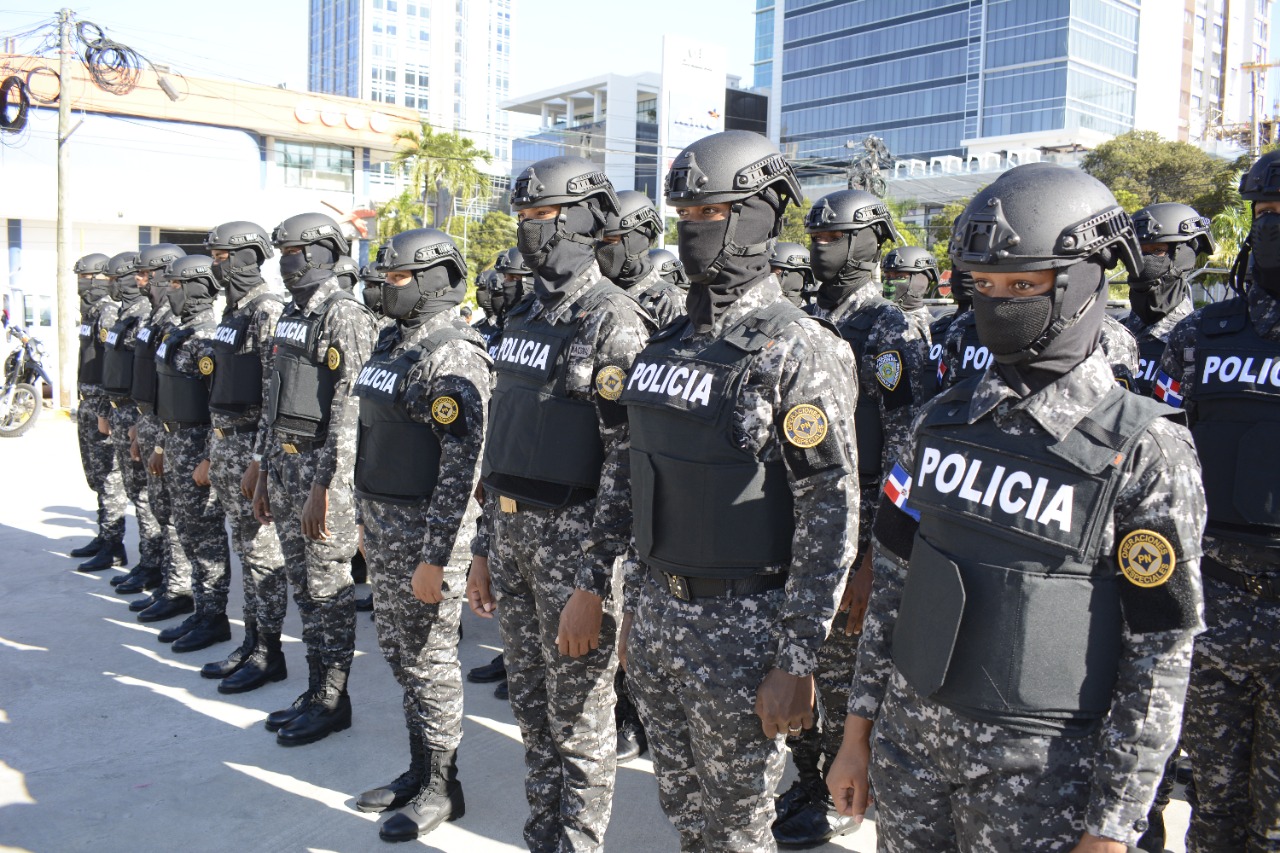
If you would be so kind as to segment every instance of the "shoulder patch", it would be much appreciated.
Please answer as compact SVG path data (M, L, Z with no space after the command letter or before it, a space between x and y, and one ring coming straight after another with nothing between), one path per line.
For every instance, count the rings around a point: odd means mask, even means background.
M326 361L328 369L335 370L341 365L341 353L337 348L330 346L327 352L327 357Z
M581 360L590 358L593 353L593 349L591 345L583 342L578 342L570 345L569 357L576 360Z
M1154 588L1162 585L1170 578L1176 566L1176 553L1167 538L1151 530L1139 529L1125 535L1117 547L1117 560L1122 574L1134 585L1143 588Z
M460 410L457 400L450 396L439 396L432 403L431 410L433 419L438 423L445 425L452 424L458 417Z
M784 433L789 443L800 448L813 448L824 440L828 430L827 417L821 408L812 404L801 404L792 408L784 418Z
M897 388L902 376L902 360L900 355L896 350L883 352L876 356L875 363L875 371L878 382L887 390L892 391Z
M104 327L99 330L99 338L101 342L106 342L109 334L107 329Z
M601 369L597 374L595 382L597 393L604 399L615 402L621 394L625 383L625 374L620 367L610 365Z
M206 355L201 357L198 362L198 368L201 375L208 376L214 372L215 366L213 359L209 356Z

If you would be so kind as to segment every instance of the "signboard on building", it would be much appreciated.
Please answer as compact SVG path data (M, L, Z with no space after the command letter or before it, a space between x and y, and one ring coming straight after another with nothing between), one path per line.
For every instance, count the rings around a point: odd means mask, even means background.
M659 148L661 152L661 168L660 181L665 182L665 176L675 156L685 147L699 138L724 130L726 68L726 52L723 46L701 42L678 35L666 34L663 41L662 78L659 99ZM665 207L659 194L659 210L665 216Z

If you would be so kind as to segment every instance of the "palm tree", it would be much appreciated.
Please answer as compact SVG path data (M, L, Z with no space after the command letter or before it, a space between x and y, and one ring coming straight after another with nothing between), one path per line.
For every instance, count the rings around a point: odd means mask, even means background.
M375 256L378 248L392 237L402 232L422 227L424 220L424 211L422 203L410 189L406 189L398 195L377 208L376 233L375 238L369 242L368 250L371 261Z
M456 133L436 131L424 118L418 130L398 130L394 138L399 147L393 157L394 162L407 170L414 189L420 191L423 208L431 211L430 224L438 226L444 219L445 194L470 200L487 187L488 179L476 165L477 161L487 163L491 161L490 153L477 148L471 140Z

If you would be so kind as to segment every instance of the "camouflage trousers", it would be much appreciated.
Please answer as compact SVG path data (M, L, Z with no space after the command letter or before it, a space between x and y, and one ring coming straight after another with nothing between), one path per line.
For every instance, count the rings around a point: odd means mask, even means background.
M466 568L445 567L443 588L444 600L430 605L415 598L412 589L412 578L420 558L428 517L426 504L404 505L357 499L364 526L364 548L374 600L375 622L379 646L403 692L406 721L411 731L423 732L427 744L434 750L456 750L462 736L463 687L458 652L461 611L466 581Z
M162 476L158 477L147 472L147 486L150 508L162 531L164 579L164 588L170 596L191 595L192 567L180 543L172 517L172 507L167 480ZM140 415L136 423L137 441L144 468L155 447L162 446L164 433L153 415Z
M610 817L616 770L616 733L613 683L618 664L616 644L620 615L620 579L615 575L612 595L605 599L599 648L577 658L560 655L556 641L560 616L575 588L575 575L586 559L579 545L594 512L594 501L554 510L524 509L514 513L496 512L496 498L488 499L493 532L489 565L503 643L511 706L521 730L526 762L525 792L531 811L524 828L524 839L533 853L600 850Z
M870 778L877 805L877 835L879 850L894 853L912 851L990 851L994 853L1031 853L1072 850L1084 833L1098 735L1075 737L1032 734L969 719L917 694L895 668L872 735Z
M111 431L111 439L126 495L133 502L139 531L140 565L159 567L164 566L164 533L151 508L146 469L144 462L134 462L130 453L129 429L135 425L139 418L137 410L130 401L121 401L118 406L113 406L108 417Z
M209 455L210 429L206 426L181 429L164 433L165 477L170 493L172 519L183 551L192 566L192 592L197 612L206 615L225 614L229 590L230 570L230 553L225 524L225 516L212 486L198 486L191 476L195 469Z
M287 584L285 576L283 555L275 527L271 525L261 525L253 515L252 502L241 495L240 486L242 475L252 461L256 430L219 437L215 433L211 439L209 450L211 483L217 499L230 525L232 545L240 559L244 598L243 612L246 624L252 623L268 633L280 633L286 612Z
M777 647L776 616L786 593L781 589L735 598L678 599L648 576L642 580L628 645L628 677L652 750L661 806L679 833L683 851L776 851L770 826L775 817L773 795L784 772L784 737L766 738L754 708L758 689L774 662Z
M352 473L339 474L328 489L327 540L315 541L302 536L301 515L315 478L316 460L322 449L292 454L285 454L277 444L269 457L269 492L271 509L285 561L286 574L301 618L303 639L309 654L318 655L324 666L349 671L355 648L355 598L350 562L357 548L358 537L353 498Z
M109 436L101 434L98 429L98 414L106 405L102 398L86 398L81 400L77 412L77 432L82 465L87 484L97 494L97 533L105 542L114 543L123 541L125 524L124 516L127 506L127 498L121 473L116 463L115 449Z
M1280 851L1280 653L1280 602L1265 600L1210 578L1205 578L1205 631L1196 638L1186 705L1182 746L1190 755L1197 798L1186 842L1189 853L1225 853L1229 851Z

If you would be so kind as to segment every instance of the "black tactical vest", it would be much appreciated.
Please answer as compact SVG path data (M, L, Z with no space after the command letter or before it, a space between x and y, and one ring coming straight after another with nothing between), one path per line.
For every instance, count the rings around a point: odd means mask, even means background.
M749 577L765 567L790 563L794 523L792 496L783 459L765 462L735 444L734 412L750 362L786 325L806 315L784 299L751 314L721 337L700 348L681 340L691 321L673 323L653 337L634 363L619 401L628 406L631 441L633 531L638 555L647 564L673 574L730 579Z
M1193 435L1201 463L1208 511L1208 533L1228 539L1275 548L1280 537L1280 453L1275 452L1275 439L1280 429L1280 343L1259 335L1248 318L1247 303L1239 298L1205 307L1202 311L1195 354L1195 380L1188 399L1195 401Z
M877 485L881 478L884 437L879 405L874 397L864 392L859 394L855 412L855 428L860 482L864 485ZM840 335L850 346L855 356L856 365L860 373L865 364L873 364L876 354L868 352L870 332L882 313L890 307L891 303L881 297L877 297L855 312L841 319L837 325Z
M939 374L939 367L941 363L946 333L955 317L954 315L948 315L934 321L930 327L929 368L931 372L926 385L926 392L930 398L939 392L942 378Z
M268 396L268 422L272 428L287 435L310 439L326 437L334 392L335 376L328 366L325 353L315 354L315 344L325 317L336 300L357 298L344 290L339 290L326 299L318 312L307 316L294 302L278 320L273 341L274 361Z
M79 328L79 362L77 379L80 384L95 385L101 384L103 367L104 343L100 338L95 323L82 322Z
M209 398L210 409L220 414L236 417L262 405L262 378L261 355L258 346L248 346L248 329L258 305L265 300L283 301L281 295L269 293L260 296L223 318L212 339L214 369Z
M970 312L962 319L957 319L962 332L958 362L953 369L953 374L945 379L953 385L983 373L993 362L990 352L980 341L977 333L975 316Z
M158 385L155 355L155 351L160 342L163 326L159 324L145 324L140 326L136 335L130 396L143 414L149 414L154 411Z
M947 391L929 412L917 435L910 505L921 513L892 644L893 661L916 691L974 719L996 722L1036 719L1065 722L1097 720L1108 713L1122 649L1121 581L1104 535L1130 449L1157 416L1178 417L1170 408L1115 387L1060 443L1044 432L1013 437L999 430L991 413L971 425L965 423L976 378Z
M1151 336L1145 336L1138 342L1139 356L1139 373L1133 377L1133 387L1129 389L1145 397L1152 397L1153 390L1161 359L1167 342Z
M132 347L126 346L125 342L132 327L141 322L141 318L136 316L118 321L108 333L103 352L102 385L106 395L115 400L124 400L129 398L133 382L135 353Z
M209 424L211 419L208 401L208 384L200 375L190 376L176 369L173 365L178 353L191 339L197 329L193 328L177 329L165 336L155 351L155 363L158 380L156 412L158 418L162 423L175 422L190 424Z
M604 279L587 292L570 322L555 324L528 315L534 300L525 300L507 315L500 345L495 355L496 383L491 401L482 475L486 490L542 507L559 507L591 498L596 491L605 454L593 400L572 398L567 389L569 348L587 314L610 295L624 292Z
M659 316L659 307L663 303L665 294L668 303L675 306L684 306L686 293L678 286L660 278L658 282L647 289L636 297L636 301L652 316L659 325L664 325L672 321L683 313L677 309L676 316L666 318Z

